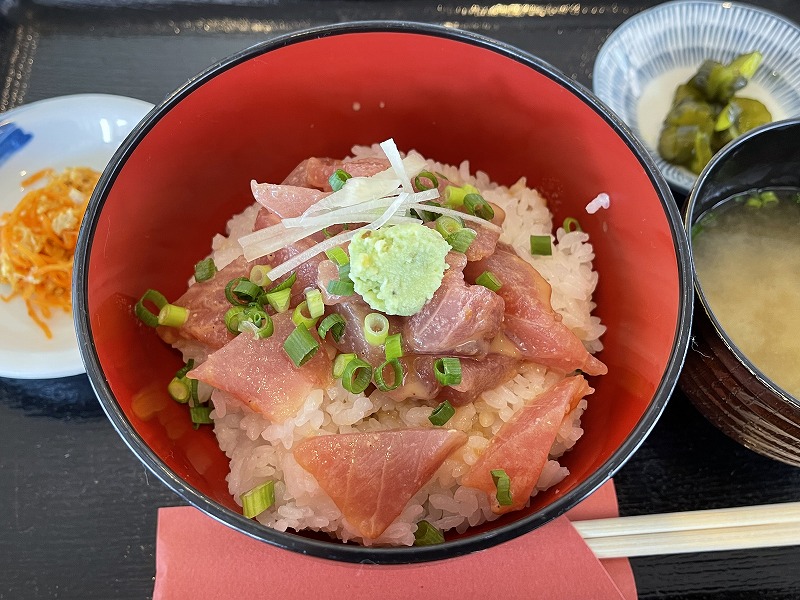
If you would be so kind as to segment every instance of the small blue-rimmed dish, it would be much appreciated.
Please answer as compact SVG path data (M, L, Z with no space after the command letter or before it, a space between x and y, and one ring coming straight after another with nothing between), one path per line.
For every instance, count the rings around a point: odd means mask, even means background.
M629 126L651 152L658 167L673 189L684 194L690 190L697 176L686 168L667 163L658 155L657 144L661 126L670 106L676 86L688 80L705 59L727 62L739 54L758 50L763 54L763 61L755 75L739 95L759 99L766 105L775 121L800 115L800 27L780 15L744 4L703 0L679 0L662 4L633 16L610 35L599 52L593 69L593 91Z
M0 114L0 215L11 211L28 191L21 188L21 182L28 176L46 168L61 170L68 167L87 167L102 171L121 143L153 105L138 99L104 94L76 94L37 101ZM71 313L56 312L48 322L53 338L47 339L44 333L27 314L25 303L21 298L14 298L7 302L0 302L0 377L27 379L41 379L70 376L84 372ZM0 284L0 295L8 295L11 289L8 285Z

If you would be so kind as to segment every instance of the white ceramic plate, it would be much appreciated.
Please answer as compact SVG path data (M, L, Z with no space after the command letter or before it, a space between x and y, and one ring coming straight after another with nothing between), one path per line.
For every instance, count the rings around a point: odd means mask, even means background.
M686 81L706 58L727 62L739 54L756 50L763 54L763 61L750 83L738 95L760 99L770 110L775 121L800 115L800 27L777 14L743 4L701 0L679 0L665 3L640 13L629 19L610 35L599 52L593 69L593 87L595 94L615 112L647 146L664 176L676 191L688 193L697 176L687 169L667 163L660 158L656 148L662 122L668 112L676 86Z
M154 105L127 97L93 94L79 94L38 101L0 114L0 213L11 211L24 194L19 184L26 176L49 166L57 170L72 166L86 166L102 171L120 144ZM84 373L71 313L58 313L48 323L53 333L53 339L47 339L42 330L28 317L24 301L17 297L9 302L0 301L0 376L14 378L53 378ZM11 288L0 283L0 294L7 295Z

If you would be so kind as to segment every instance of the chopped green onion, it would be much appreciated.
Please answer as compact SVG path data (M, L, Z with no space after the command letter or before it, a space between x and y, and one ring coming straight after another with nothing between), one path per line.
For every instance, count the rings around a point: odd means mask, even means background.
M435 220L439 215L436 213L417 208L412 211L424 222L430 222ZM440 206L440 204L432 200L430 200L422 203L422 204L436 206Z
M359 358L355 357L345 365L342 375L342 386L349 392L356 394L362 393L369 385L372 379L372 367L366 362Z
M191 396L191 386L188 379L185 377L178 377L176 376L169 382L167 390L172 399L179 403L184 404L188 402Z
M498 278L490 271L485 271L475 279L475 283L484 286L492 291L497 292L502 286L502 284Z
M176 373L175 377L180 378L184 377L187 373L193 369L195 364L195 359L189 359L185 365L178 371Z
M210 406L191 406L189 409L192 423L196 425L209 424L213 424L213 421L210 416L210 413L212 409Z
M402 343L402 337L401 333L395 333L397 334L388 335L384 344L385 356L388 361L403 356Z
M399 387L403 380L403 367L397 358L393 358L385 361L374 370L374 376L376 387L381 391L391 391ZM387 366L391 366L393 371L393 384L387 384L383 376L383 371Z
M530 249L531 255L535 255L548 256L552 255L552 243L550 235L530 235Z
M180 327L187 321L189 314L188 309L168 303L160 309L157 319L159 325L171 327Z
M468 228L462 228L444 238L455 252L465 253L477 236L477 232L475 230Z
M234 294L234 288L242 282L245 281L250 281L243 277L237 277L237 278L230 280L226 286L224 292L227 300L234 306L246 306L251 300L239 298Z
M380 313L369 313L364 320L364 333L366 341L371 345L376 346L383 345L388 335L389 327L389 322L386 316Z
M414 534L415 539L414 544L416 546L436 545L444 542L444 536L438 529L425 520L422 520L417 523L417 528Z
M441 385L445 386L458 385L462 381L461 365L460 360L454 357L438 358L434 363L434 373L437 380Z
M582 231L579 221L575 218L571 217L566 217L563 223L563 229L567 232Z
M295 365L298 367L302 366L312 358L319 348L319 344L307 329L305 325L301 323L290 333L283 345L285 351Z
M490 471L494 483L497 491L496 496L499 505L504 506L508 506L513 504L510 488L510 478L503 469L495 469Z
M234 306L225 313L224 318L225 325L229 332L233 333L234 335L238 335L240 322L245 318L245 306Z
M296 326L302 324L308 329L313 329L316 325L318 319L310 316L310 314L307 315L308 309L307 301L305 300L298 304L295 308L292 315L292 320Z
M270 337L274 331L274 324L271 317L257 304L253 304L244 311L244 318L238 323L238 329L241 333L246 331L252 333L255 339L262 339Z
M234 286L232 291L235 297L248 303L255 302L263 291L263 289L248 279L243 278Z
M269 508L274 504L275 500L274 486L275 484L274 480L269 480L242 494L241 498L243 509L243 515L248 518L253 518L260 514Z
M328 283L327 290L330 295L339 296L348 296L354 294L354 284L350 281L345 281L341 280L332 280Z
M337 266L341 266L349 263L349 257L346 252L342 247L336 246L325 251L327 257L337 265Z
M435 229L445 238L454 233L464 228L464 221L448 215L442 215L435 220Z
M155 305L159 311L168 304L167 300L162 294L155 290L148 289L142 297L137 303L134 311L137 317L146 325L152 327L156 327L159 325L158 320L158 315L147 309L143 303L150 302Z
M348 282L352 281L350 275L351 266L349 262L338 266L338 271L339 279L342 281Z
M290 308L291 294L291 288L285 288L285 289L272 292L268 292L262 296L266 301L276 312L281 313L286 311Z
M494 217L494 211L492 207L480 194L474 193L470 193L465 195L463 200L464 206L469 213L484 219L484 220L491 221Z
M745 205L751 208L761 208L762 204L761 199L757 196L754 195L747 198Z
M269 293L279 291L286 289L290 289L296 281L297 277L296 272L292 272L284 281L266 290Z
M424 170L419 173L414 179L414 185L417 191L423 191L435 188L437 188L439 184L437 177L433 173ZM424 183L423 179L427 179L428 183Z
M332 373L334 378L341 378L344 372L346 365L352 360L357 358L356 354L352 353L342 353L337 355L334 361Z
M269 265L254 265L251 270L249 276L250 281L259 286L269 285L270 281L268 274L273 268Z
M194 270L194 275L196 282L202 282L211 279L217 271L213 258L209 257L196 263Z
M189 402L190 407L194 406L198 406L200 404L199 399L198 389L199 383L197 379L189 379L191 392L190 404Z
M324 339L329 330L335 342L340 340L344 333L346 325L346 320L340 315L335 313L329 315L322 320L317 330L320 337Z
M339 191L343 187L347 180L353 177L348 173L342 169L337 169L329 178L329 183L331 187L334 192Z
M465 183L465 185L460 187L452 185L445 186L444 193L445 205L452 208L460 207L464 205L464 199L467 194L479 194L479 190L473 186Z
M449 401L445 400L434 409L429 417L429 421L436 426L442 426L447 423L450 419L455 414L455 410Z
M762 203L762 206L768 206L773 204L777 204L779 201L777 194L773 191L770 190L759 193L759 197Z
M314 289L307 290L305 295L309 316L315 319L321 317L324 313L325 307L320 289L312 288Z

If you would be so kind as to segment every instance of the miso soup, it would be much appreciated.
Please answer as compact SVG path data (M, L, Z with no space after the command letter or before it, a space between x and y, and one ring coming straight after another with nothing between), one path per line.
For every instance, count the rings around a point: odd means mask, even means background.
M692 231L693 253L698 280L710 308L729 337L749 360L777 385L796 398L800 398L800 188L771 188L738 195L719 204L698 219Z

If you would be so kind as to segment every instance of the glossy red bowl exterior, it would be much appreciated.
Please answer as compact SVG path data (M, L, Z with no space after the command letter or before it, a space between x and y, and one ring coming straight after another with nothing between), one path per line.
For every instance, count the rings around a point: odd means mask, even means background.
M633 453L656 422L676 382L687 349L692 306L691 271L685 234L670 192L648 156L626 127L585 90L540 60L504 44L473 34L427 25L382 22L338 25L287 35L246 50L199 75L154 109L122 146L103 175L88 210L76 253L74 306L82 353L89 377L113 425L144 464L187 501L241 532L287 549L338 560L401 563L441 559L488 547L522 534L560 515L605 482ZM226 489L227 462L209 427L197 432L187 423L184 408L169 400L164 387L181 363L180 357L133 317L132 306L145 289L154 287L173 299L181 293L196 261L208 253L212 236L223 229L228 218L252 202L249 181L280 181L300 160L309 156L345 157L354 144L369 144L393 137L401 150L415 149L434 159L455 164L465 159L500 183L511 184L521 176L547 196L557 221L576 215L594 243L599 281L596 312L608 326L601 357L610 374L591 382L597 389L583 418L584 438L562 460L571 474L554 489L536 496L529 508L429 548L365 548L270 529L243 517ZM589 217L583 207L600 191L611 195L611 208Z

